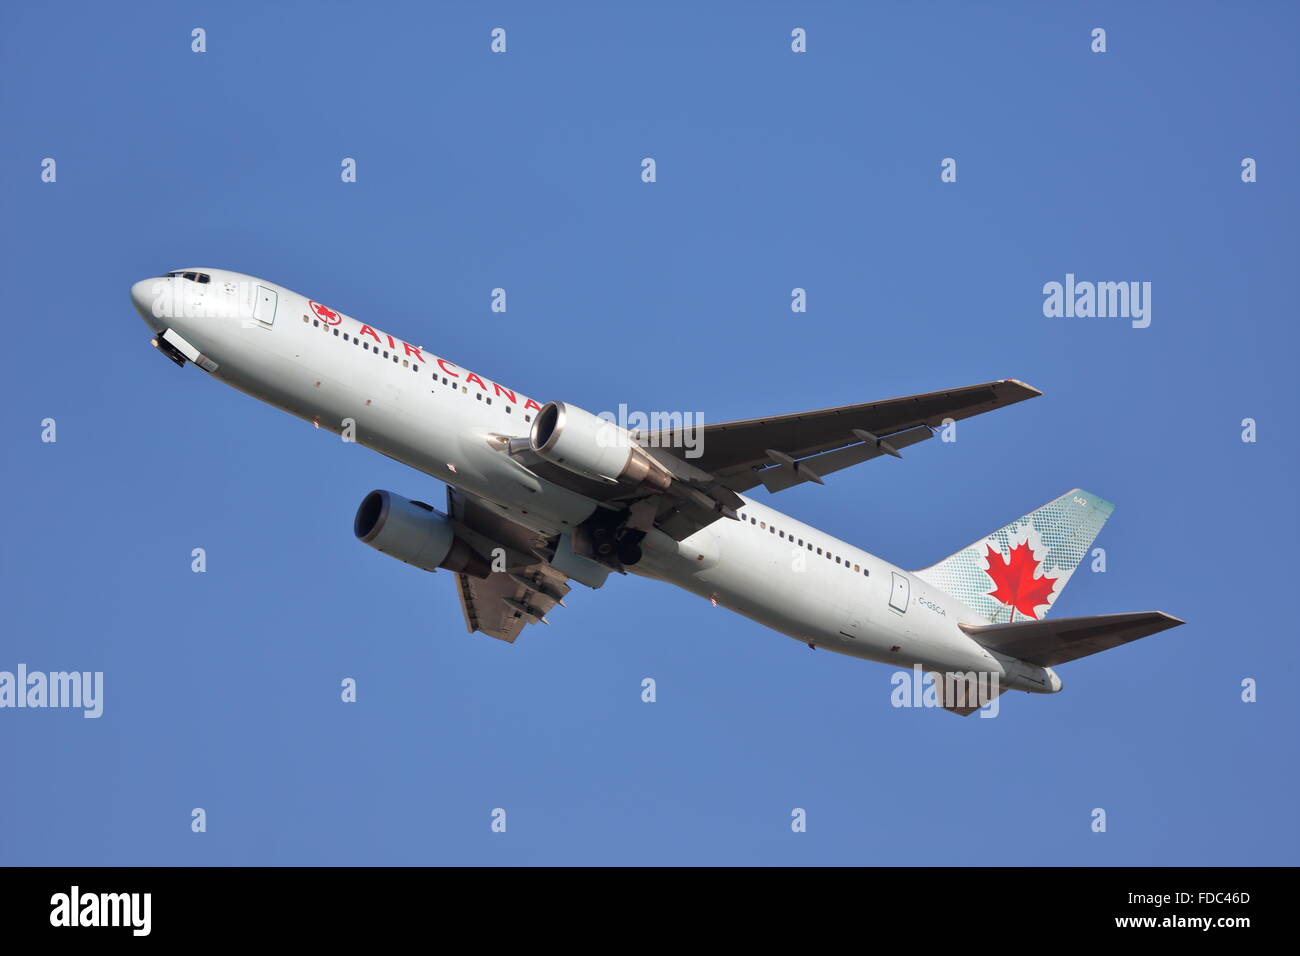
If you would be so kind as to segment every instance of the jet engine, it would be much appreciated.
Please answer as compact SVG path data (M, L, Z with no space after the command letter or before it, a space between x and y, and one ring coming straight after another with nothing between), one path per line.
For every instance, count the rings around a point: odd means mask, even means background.
M485 559L456 535L450 519L424 502L410 500L385 490L374 490L365 497L359 507L354 520L354 533L360 541L381 552L424 570L431 571L442 568L480 578L487 578L491 570Z
M647 485L659 491L666 490L672 482L672 475L643 448L635 440L627 430L575 406L559 402L548 402L536 415L529 437L530 449L545 460L583 477L607 483L622 483L634 486Z

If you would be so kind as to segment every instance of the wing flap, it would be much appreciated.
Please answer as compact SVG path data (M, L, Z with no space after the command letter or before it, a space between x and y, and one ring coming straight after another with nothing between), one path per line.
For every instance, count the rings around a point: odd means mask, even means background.
M789 462L781 462L774 467L764 468L756 472L758 479L769 492L776 492L809 481L817 481L822 476L891 453L885 448L871 442L860 442L855 444ZM933 432L924 425L888 436L888 447L895 449L912 445L932 437Z
M493 547L499 546L510 563L504 570L492 572L485 580L458 573L457 590L467 628L471 633L478 631L497 639L513 643L526 625L537 622L546 623L545 616L570 590L566 577L538 556L537 551L547 544L542 536L498 513L485 500L448 485L448 512L462 535L490 561Z
M562 597L569 589L562 576L550 569L539 568L525 573L496 572L485 580L458 573L458 593L469 632L479 631L493 638L513 643L527 624L534 623L549 623L545 616L555 605L562 604Z

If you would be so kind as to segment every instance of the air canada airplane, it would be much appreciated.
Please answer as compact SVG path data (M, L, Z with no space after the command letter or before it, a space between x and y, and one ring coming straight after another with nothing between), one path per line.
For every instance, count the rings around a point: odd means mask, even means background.
M1158 611L1047 620L1047 615L1112 511L1112 504L1076 488L923 570L907 571L746 496L760 484L771 494L907 448L932 437L944 425L1041 395L1021 381L1005 380L817 411L697 426L671 417L656 428L630 428L566 402L539 403L509 387L271 282L224 270L196 267L136 282L130 294L160 353L181 366L191 363L225 384L446 483L446 511L383 489L365 495L354 518L354 534L366 545L418 568L453 572L467 629L512 643L528 624L541 623L570 590L570 580L598 589L613 571L669 582L810 646L926 673L979 679L982 697L960 681L936 681L939 706L965 716L1008 689L1053 694L1063 686L1053 667L1184 623Z

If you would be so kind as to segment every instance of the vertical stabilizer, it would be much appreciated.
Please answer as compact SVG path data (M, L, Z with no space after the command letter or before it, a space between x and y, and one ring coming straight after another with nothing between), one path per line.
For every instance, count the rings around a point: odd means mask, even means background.
M1073 490L914 575L948 594L995 623L1044 619L1113 510L1113 504L1080 489Z

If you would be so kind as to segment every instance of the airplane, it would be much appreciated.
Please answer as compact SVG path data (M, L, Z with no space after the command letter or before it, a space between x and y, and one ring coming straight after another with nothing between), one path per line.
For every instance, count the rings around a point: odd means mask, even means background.
M924 569L907 571L745 495L761 485L770 495L880 457L897 457L950 423L1040 396L1038 389L1011 379L815 411L696 426L665 416L653 427L630 429L565 401L537 402L516 390L272 282L215 267L176 270L132 284L131 299L161 353L181 367L191 363L224 384L446 483L446 511L387 490L370 491L359 504L352 527L361 543L415 567L453 573L467 630L512 643L528 624L545 623L575 582L599 590L613 571L670 583L814 648L932 674L938 707L967 716L1009 689L1046 695L1062 690L1057 666L1185 623L1158 611L1047 619L1047 615L1114 508L1108 501L1075 488Z

